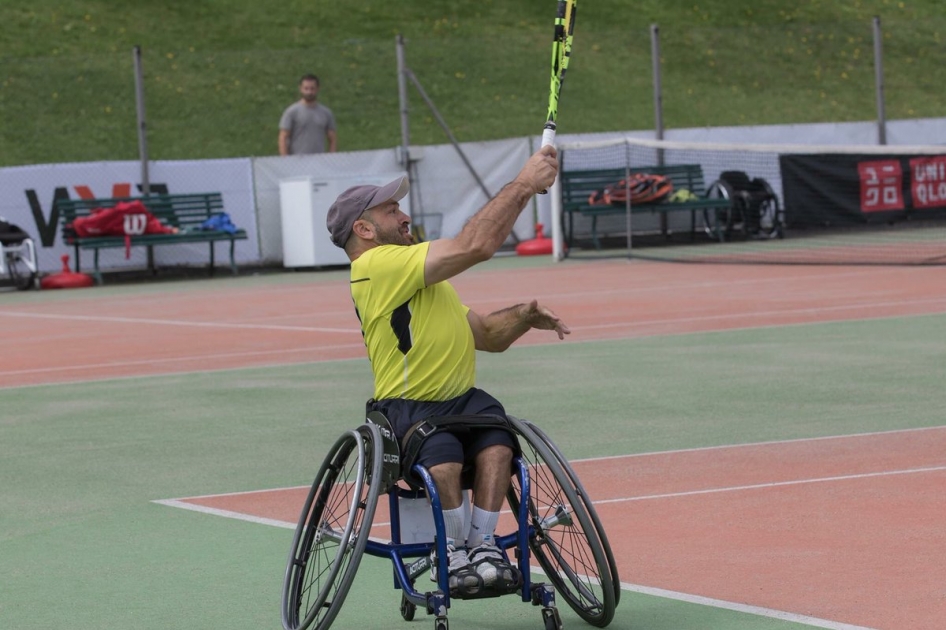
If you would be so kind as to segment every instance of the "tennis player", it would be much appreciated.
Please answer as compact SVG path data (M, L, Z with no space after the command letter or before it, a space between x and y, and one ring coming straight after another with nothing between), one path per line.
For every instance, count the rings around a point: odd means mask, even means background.
M503 406L489 394L475 387L475 350L502 352L531 328L555 331L561 340L571 331L552 311L533 300L483 315L463 305L448 279L480 262L490 259L510 234L516 220L530 198L552 185L558 170L556 150L547 145L531 156L517 176L469 220L457 237L415 244L410 228L410 220L397 203L408 193L409 183L405 177L382 186L358 185L343 192L329 209L326 224L334 244L346 251L351 263L351 291L373 371L375 383L373 409L382 412L391 423L400 442L413 423L431 417L473 414L506 415ZM510 484L514 438L502 429L480 428L460 433L437 432L426 439L417 461L428 469L440 494L446 530L450 589L461 596L474 596L485 588L510 592L522 578L494 542L494 536L500 510ZM472 469L473 513L463 510L461 471ZM436 580L436 557L432 578Z

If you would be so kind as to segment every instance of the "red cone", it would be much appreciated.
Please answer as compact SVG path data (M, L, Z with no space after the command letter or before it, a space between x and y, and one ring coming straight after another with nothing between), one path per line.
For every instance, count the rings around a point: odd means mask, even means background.
M63 255L61 258L63 265L62 272L44 277L41 281L41 288L46 289L69 288L76 288L89 287L94 285L94 279L87 274L72 272L69 267L69 255Z
M520 242L516 247L517 254L522 256L533 255L551 255L553 252L553 243L552 239L545 237L543 233L543 224L537 222L536 227L536 235L535 239Z

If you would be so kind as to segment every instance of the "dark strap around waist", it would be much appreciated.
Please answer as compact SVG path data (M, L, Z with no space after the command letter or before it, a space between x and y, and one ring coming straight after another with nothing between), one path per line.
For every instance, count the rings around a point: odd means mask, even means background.
M477 429L495 429L504 430L510 433L517 444L516 433L506 418L489 414L477 414L475 415L463 415L441 416L426 418L415 423L410 427L401 440L401 452L402 476L407 477L413 467L424 441L430 436L437 432L446 431L454 433L468 432Z

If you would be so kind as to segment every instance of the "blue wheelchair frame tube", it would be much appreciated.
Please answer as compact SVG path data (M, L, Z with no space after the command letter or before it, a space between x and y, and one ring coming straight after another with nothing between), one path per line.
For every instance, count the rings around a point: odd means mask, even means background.
M435 541L431 543L401 543L399 496L416 496L415 492L395 487L388 492L391 524L391 543L383 543L369 538L364 552L371 556L391 558L393 564L395 588L400 588L409 601L426 609L428 613L446 614L437 610L449 608L450 604L445 528L441 500L432 477L424 467L415 464L413 471L423 480L431 505L435 529ZM530 552L529 539L533 532L529 520L530 481L526 464L517 456L513 462L521 490L518 513L516 517L518 526L516 532L496 538L497 546L505 550L515 546L519 549L518 566L522 576L522 600L526 602L531 600ZM441 595L420 593L412 587L411 579L402 559L428 556L436 545L438 568L438 585Z

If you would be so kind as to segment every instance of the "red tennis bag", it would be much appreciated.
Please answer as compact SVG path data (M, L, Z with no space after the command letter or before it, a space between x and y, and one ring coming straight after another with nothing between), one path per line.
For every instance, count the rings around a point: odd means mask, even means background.
M119 202L114 207L96 208L87 216L77 218L69 225L76 236L81 238L101 236L125 236L126 259L130 256L131 237L136 235L151 234L176 233L176 229L163 225L146 207L142 202L137 201Z
M629 192L631 204L638 204L655 203L661 201L670 195L673 190L673 184L666 176L646 173L638 173L630 176L628 180L622 179L617 182L591 194L588 200L589 205L602 205L623 204L627 202Z

